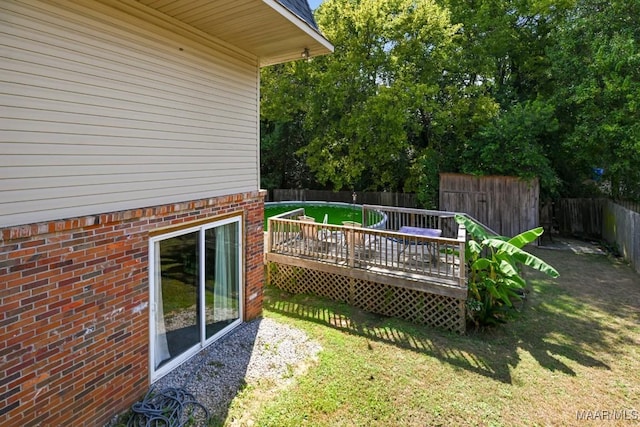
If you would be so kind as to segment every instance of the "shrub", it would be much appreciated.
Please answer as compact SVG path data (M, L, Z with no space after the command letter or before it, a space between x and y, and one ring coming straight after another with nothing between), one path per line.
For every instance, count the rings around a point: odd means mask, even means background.
M522 249L526 245L541 236L544 228L539 227L524 232L512 238L491 235L478 223L464 216L456 215L456 221L460 224L465 226L470 237L466 245L465 258L468 264L468 284L467 315L476 327L493 325L505 322L514 311L513 302L521 300L526 283L521 274L521 266L528 266L545 273L554 278L559 276L558 271L547 263Z

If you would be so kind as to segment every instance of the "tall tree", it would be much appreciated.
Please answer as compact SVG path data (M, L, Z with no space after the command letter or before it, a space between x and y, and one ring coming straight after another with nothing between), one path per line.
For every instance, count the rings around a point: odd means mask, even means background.
M477 82L490 87L491 92L504 110L521 101L532 101L539 93L549 90L548 73L549 62L545 52L550 33L567 9L572 7L574 0L441 0L452 13L452 22L461 24L462 47L464 52L460 66L471 74Z
M640 0L579 0L576 7L558 27L553 36L554 43L548 49L552 64L551 73L555 88L555 95L550 100L557 106L559 119L564 128L564 151L572 154L566 160L571 166L571 173L581 180L590 177L593 167L604 168L604 177L610 184L611 196L640 199Z
M464 155L464 172L476 175L499 175L516 176L526 179L539 178L543 197L553 196L557 194L559 184L557 175L549 155L551 148L549 142L557 137L559 127L553 106L542 101L528 101L518 103L503 112L495 119L483 126L474 137L474 144L470 144Z
M544 195L584 195L594 167L604 168L613 195L640 199L640 35L640 0L341 0L326 0L316 12L316 21L336 47L334 55L263 69L262 109L263 137L263 175L266 186L323 186L336 189L415 191L424 206L434 207L437 201L438 173L443 171L482 174L506 174L540 178Z
M309 66L304 62L297 62L278 65L263 69L261 76L262 80L261 99L261 186L266 189L281 188L302 188L315 185L313 177L309 170L304 155L299 151L307 145L309 136L303 125L305 120L308 84L309 78Z
M574 0L555 1L539 0L444 0L452 12L454 22L460 22L462 26L461 34L464 40L461 45L465 53L462 57L461 68L475 71L476 84L484 85L500 106L498 114L486 121L468 141L462 156L462 172L477 174L504 174L526 178L539 177L543 193L547 195L557 194L558 180L553 161L553 150L558 145L559 125L555 115L555 108L547 102L545 96L553 91L553 83L549 78L549 59L545 52L554 26L560 21Z
M415 190L425 172L424 161L425 155L433 162L446 162L459 157L463 139L497 109L492 99L484 94L483 88L473 83L465 72L458 68L460 49L456 39L459 27L450 23L447 11L430 0L328 0L317 10L316 19L323 31L336 47L334 55L314 59L308 64L295 64L283 69L268 69L263 72L263 120L290 120L295 111L305 111L300 131L308 136L309 143L301 150L307 157L308 164L318 180L336 189L353 188L368 190Z

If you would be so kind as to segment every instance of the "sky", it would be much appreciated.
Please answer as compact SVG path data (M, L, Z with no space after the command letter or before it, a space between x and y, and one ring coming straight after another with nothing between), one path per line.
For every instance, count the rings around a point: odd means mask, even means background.
M315 10L322 2L322 0L308 0L309 5L312 10Z

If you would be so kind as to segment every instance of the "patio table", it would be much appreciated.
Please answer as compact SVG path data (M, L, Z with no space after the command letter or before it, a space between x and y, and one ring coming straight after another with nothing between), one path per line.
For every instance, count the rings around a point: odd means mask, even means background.
M427 228L408 226L402 226L398 231L402 233L411 235L436 238L441 236L443 230L439 229ZM424 244L421 242L416 242L409 239L400 239L399 243L401 247L398 252L398 264L400 261L400 257L406 250L410 245L414 244L419 245ZM427 251L431 252L430 242L424 242L427 247Z

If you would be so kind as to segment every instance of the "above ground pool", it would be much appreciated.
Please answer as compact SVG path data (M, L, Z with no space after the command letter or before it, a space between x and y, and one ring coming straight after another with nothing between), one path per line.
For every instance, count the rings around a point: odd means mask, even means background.
M328 224L342 225L343 221L349 221L362 222L362 209L361 205L357 205L335 202L294 202L288 201L286 202L269 202L265 203L265 213L264 230L267 231L267 219L272 216L300 208L305 208L305 215L315 218L316 222L323 223L326 214Z
M307 202L295 201L288 201L284 202L269 202L265 203L265 211L264 230L267 230L267 221L269 217L300 208L304 208L306 216L312 216L317 222L322 223L326 215L328 224L343 225L343 221L350 221L362 223L362 207L361 205L338 202L331 202L311 201ZM375 224L372 228L380 228L376 226L383 224L382 222L385 215L380 212L379 218L374 217L371 223Z

